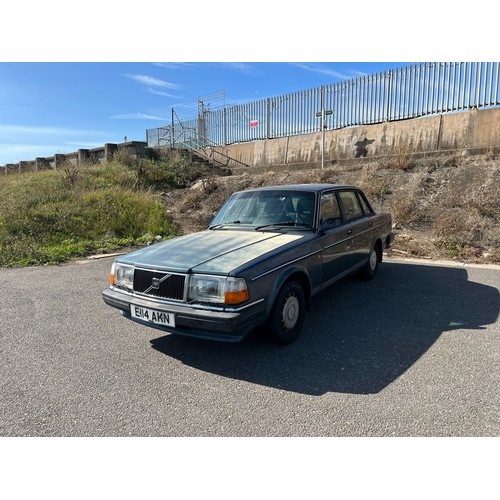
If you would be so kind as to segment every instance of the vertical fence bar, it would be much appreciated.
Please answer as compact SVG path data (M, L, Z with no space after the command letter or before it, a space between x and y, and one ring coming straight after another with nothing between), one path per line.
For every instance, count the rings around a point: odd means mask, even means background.
M467 108L471 106L471 101L472 81L472 64L470 61L468 64L469 68L468 77L468 89L467 93L466 106Z
M455 108L455 89L456 69L456 63L452 63L453 65L453 76L451 80L451 104L450 109L453 111Z
M465 62L463 68L463 77L462 98L462 109L465 109L467 105L467 93L468 79L467 74L468 68L468 64L469 63Z
M346 127L349 125L348 122L348 82L347 80L344 84L343 95L344 104L343 109L344 113L343 118L343 126Z
M461 96L463 88L462 79L462 71L463 63L459 61L458 66L457 87L457 92L456 109L461 109Z
M346 81L345 88L345 103L346 101L345 110L345 125L346 127L350 126L350 108L351 104L350 99L350 81Z
M415 65L414 65L410 68L409 73L410 79L409 83L408 92L408 117L413 119L414 115L413 110L414 106L415 88Z
M397 98L396 110L397 114L395 116L398 120L401 119L401 112L403 104L403 94L404 84L403 80L404 76L404 73L402 68L401 67L398 71L398 80L397 84L398 90L394 93Z
M421 97L421 69L422 65L421 64L415 65L415 88L416 86L414 101L413 114L415 117L420 115Z
M402 68L400 74L401 72L401 89L399 94L400 96L399 110L398 117L400 119L404 119L405 117L406 95L406 80L407 82L406 68Z
M353 95L354 88L353 81L352 78L349 82L348 87L347 86L348 92L349 112L348 125L350 126L354 125L354 118L353 120L354 112L353 108L354 104L354 99L352 93Z
M367 91L366 112L366 123L371 125L372 121L372 108L373 110L372 99L373 98L372 89L373 75L368 75L367 78Z
M443 67L442 63L437 63L438 69L438 73L436 83L437 90L436 101L436 112L441 113L443 109L443 105L444 91L443 85L440 83L445 81L444 72L443 68L443 76L441 71Z
M367 125L372 123L372 118L371 113L373 108L372 107L372 75L368 75L366 79L366 90L367 94L366 103L366 121Z
M480 67L481 63L476 62L475 65L474 89L473 102L473 107L476 108L478 107L480 96Z
M381 104L381 94L382 76L382 72L379 72L376 77L375 84L375 103L376 101L375 108L376 106L375 113L375 118L377 124L383 122L383 114Z
M487 78L488 63L484 63L484 75L483 72L483 63L478 63L481 67L481 77L483 81L483 90L482 94L483 94L482 98L482 102L479 103L483 106L487 105L486 104L486 84L488 77Z
M358 83L357 86L358 90L356 100L357 98L358 104L357 109L358 113L356 124L360 125L364 123L363 118L363 103L364 105L363 97L364 89L362 76L357 78Z
M363 120L365 124L369 124L370 122L370 91L371 89L370 84L370 80L369 75L365 75L364 80L364 92L365 98L364 103L364 115Z
M392 75L392 70L389 70L386 74L384 71L384 75L387 75L386 85L387 87L386 107L385 120L383 121L389 121L390 119L390 110L392 94L391 95Z
M495 93L495 97L494 101L496 105L497 104L500 102L499 99L499 84L500 80L499 77L500 67L500 63L498 62L495 63L496 67L496 74Z
M304 119L304 131L305 133L309 133L309 115L310 117L309 109L310 93L309 89L304 92L303 117L304 115L303 121Z
M403 74L404 78L403 77L404 82L403 85L403 94L402 117L403 119L408 118L408 86L410 82L410 77L408 73L408 67L405 67L404 70Z
M428 111L429 88L429 67L427 63L426 62L424 66L423 81L423 102L422 115L426 115Z
M492 105L492 98L493 78L493 63L489 63L490 68L489 75L489 90L488 105Z
M436 95L436 90L437 70L436 63L434 63L433 66L433 70L431 100L431 113L433 113L437 112Z
M413 116L415 117L419 115L420 101L420 76L421 64L417 65L416 63L415 65L415 71L414 75L415 81L415 90L413 106Z
M307 91L302 91L301 96L301 103L300 107L301 111L301 121L300 119L301 127L301 133L307 133L308 128L307 123Z
M432 77L433 73L433 66L434 65L430 64L427 67L427 85L426 114L428 114L432 113L432 99L433 91L432 93L433 79Z

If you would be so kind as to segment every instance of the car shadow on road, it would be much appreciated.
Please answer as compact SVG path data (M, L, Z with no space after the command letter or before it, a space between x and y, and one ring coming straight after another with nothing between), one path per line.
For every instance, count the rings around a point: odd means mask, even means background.
M296 342L288 346L276 346L267 341L258 330L238 344L204 341L176 335L167 335L150 341L153 348L192 367L222 376L293 392L314 395L320 395L330 392L365 394L377 393L389 385L408 369L430 348L443 332L466 330L481 330L498 319L500 305L499 291L493 287L468 281L467 269L386 262L381 267L375 280L366 282L350 277L313 298L313 309L307 313L303 330Z

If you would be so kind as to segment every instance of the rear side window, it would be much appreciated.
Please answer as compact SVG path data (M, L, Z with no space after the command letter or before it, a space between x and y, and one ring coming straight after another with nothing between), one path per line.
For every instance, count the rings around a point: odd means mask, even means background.
M357 193L360 201L361 206L365 215L370 215L373 213L369 206L368 205L363 195L359 192Z
M345 216L347 221L353 220L363 216L364 215L355 192L351 191L342 191L339 193L344 208Z

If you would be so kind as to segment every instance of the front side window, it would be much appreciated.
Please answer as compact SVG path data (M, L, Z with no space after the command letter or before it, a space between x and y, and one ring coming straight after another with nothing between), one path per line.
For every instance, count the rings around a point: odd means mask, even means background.
M363 216L363 210L362 210L355 192L351 191L341 191L340 196L344 209L345 216L347 221L353 220Z

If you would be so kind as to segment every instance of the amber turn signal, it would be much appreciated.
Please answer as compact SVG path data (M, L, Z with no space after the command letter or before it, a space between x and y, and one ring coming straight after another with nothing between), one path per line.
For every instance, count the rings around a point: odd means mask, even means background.
M248 292L245 288L245 290L229 292L227 290L225 293L225 303L229 305L234 305L239 304L248 300L249 296Z
M249 294L245 280L242 278L236 278L228 277L226 284L226 288L225 292L224 299L225 304L231 305L235 305L243 303L249 299Z

